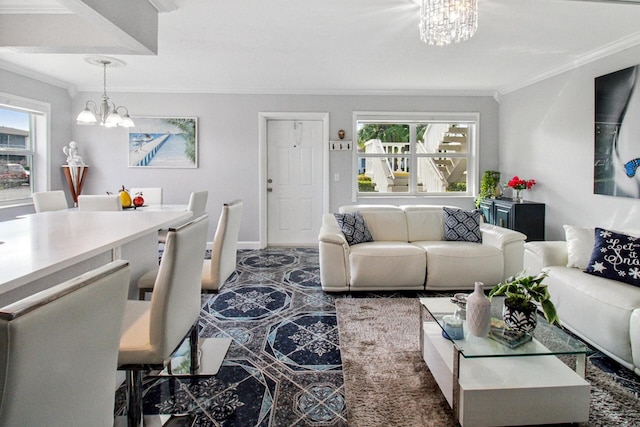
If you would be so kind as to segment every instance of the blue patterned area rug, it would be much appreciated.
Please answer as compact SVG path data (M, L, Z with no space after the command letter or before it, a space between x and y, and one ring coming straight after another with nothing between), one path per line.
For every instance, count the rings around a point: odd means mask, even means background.
M201 338L232 338L232 343L216 376L174 377L160 377L148 376L144 378L144 414L192 414L194 419L193 427L240 427L303 426L346 427L346 412L343 391L342 368L333 295L324 294L320 286L317 248L274 248L254 251L239 251L236 270L216 294L202 294L202 305L199 325ZM123 389L117 396L116 415L125 414Z
M355 298L335 300L343 368L348 427L390 426L443 427L457 425L451 410L421 356L419 348L419 301L415 298ZM588 427L640 426L640 400L632 393L619 385L607 374L589 362L586 379L592 384L590 419Z

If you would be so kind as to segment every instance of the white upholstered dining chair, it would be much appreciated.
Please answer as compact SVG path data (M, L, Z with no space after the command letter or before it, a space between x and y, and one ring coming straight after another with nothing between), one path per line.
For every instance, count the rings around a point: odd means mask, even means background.
M55 190L53 191L37 192L33 194L33 198L34 206L36 213L48 211L64 210L68 208L66 197L62 190Z
M127 261L118 260L23 299L0 309L0 426L50 426L83 427L87 426L112 427L113 421L118 351L123 313L129 285L129 266Z
M208 196L208 190L202 190L204 191L191 192L187 207L187 211L191 211L193 215L189 218L196 218L200 216L205 213ZM159 243L165 243L167 232L166 228L158 231L158 239Z
M218 291L235 270L237 262L237 247L243 208L243 204L242 200L236 200L232 202L224 204L221 213L213 240L211 252L211 258L204 260L202 271L202 290L206 292L209 291Z
M78 198L78 211L119 211L123 209L119 195L80 195Z
M235 270L237 261L237 245L243 206L242 200L237 200L223 205L218 223L213 239L211 254L211 259L203 259L202 270L202 292L217 291ZM153 292L158 270L154 269L147 272L141 276L137 283L139 291L139 299L144 301L146 292Z
M193 217L197 217L205 213L208 197L208 191L206 190L191 192L188 203L187 210L193 212Z
M129 191L132 199L140 193L144 200L144 205L161 205L163 202L163 192L162 187L137 187L139 188L132 187Z
M138 427L142 421L142 370L161 369L187 335L191 332L191 367L196 370L198 363L198 349L197 324L201 307L200 282L202 259L205 250L208 225L208 218L205 214L175 229L169 229L166 244L154 285L154 291L150 301L141 301L129 300L126 305L118 358L119 368L127 371L127 417L128 425Z

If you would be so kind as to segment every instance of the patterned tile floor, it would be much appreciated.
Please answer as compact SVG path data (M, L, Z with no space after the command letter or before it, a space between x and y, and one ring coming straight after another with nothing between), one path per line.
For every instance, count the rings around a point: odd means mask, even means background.
M196 415L193 426L346 426L346 411L334 298L355 297L373 297L416 296L416 292L345 294L325 294L320 287L317 248L271 248L264 250L239 252L237 269L218 294L203 294L200 327L200 337L232 337L233 341L217 376L202 376L189 378L147 377L144 382L144 414L192 413ZM640 393L640 378L597 352L591 359L600 368L617 376L621 383L636 393ZM116 414L124 413L122 388L117 393Z

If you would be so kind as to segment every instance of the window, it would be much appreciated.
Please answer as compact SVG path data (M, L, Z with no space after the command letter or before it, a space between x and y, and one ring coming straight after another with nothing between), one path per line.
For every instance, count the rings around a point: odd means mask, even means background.
M36 147L44 153L46 152L46 107L36 106L37 109L29 108L21 108L22 105L34 106L24 100L16 97L4 98L10 95L1 94L0 113L0 205L5 205L23 201L30 202L35 180L38 176L34 167L34 160L37 154Z
M377 113L354 113L355 133L357 137L356 171L356 194L360 196L421 195L454 195L472 196L475 187L476 137L479 118L478 114Z

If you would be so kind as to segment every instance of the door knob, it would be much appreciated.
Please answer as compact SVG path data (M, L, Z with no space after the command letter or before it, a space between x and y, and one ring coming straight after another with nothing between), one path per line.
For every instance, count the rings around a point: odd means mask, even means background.
M267 192L272 192L273 190L273 188L267 188Z
M267 181L268 183L272 183L274 181L272 179L268 179Z

